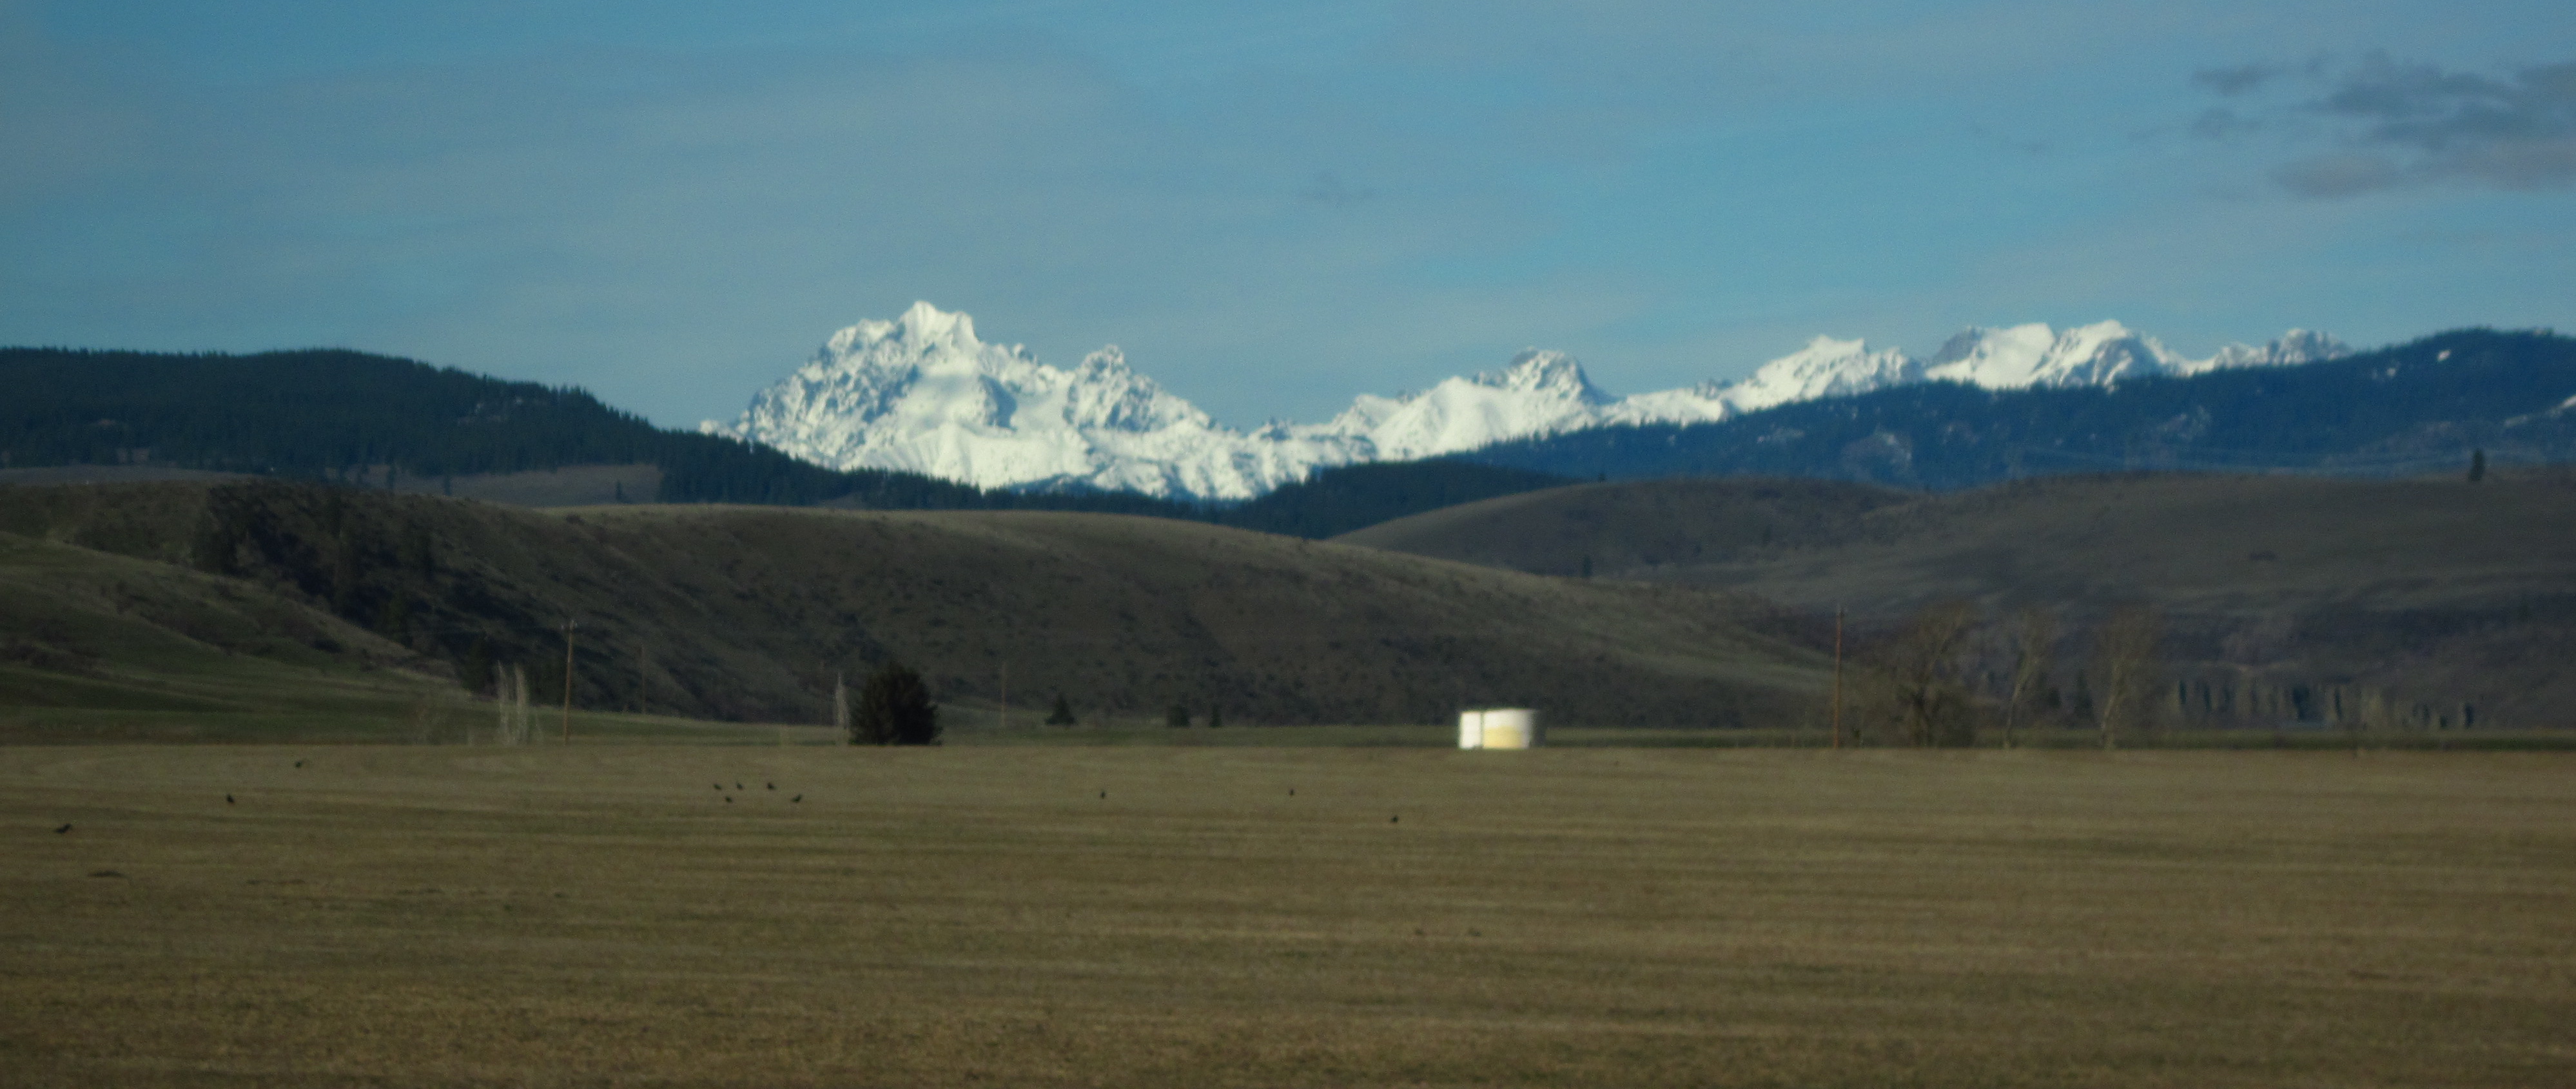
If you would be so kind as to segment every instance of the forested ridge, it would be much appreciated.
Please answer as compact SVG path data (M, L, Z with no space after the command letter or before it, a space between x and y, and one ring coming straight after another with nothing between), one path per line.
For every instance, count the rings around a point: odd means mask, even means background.
M1583 478L1760 475L1820 477L1926 489L1957 489L2030 476L2110 471L2309 472L2397 477L2465 468L2477 450L2506 464L2576 460L2576 340L2545 331L2461 330L2327 362L2128 381L2109 387L1993 391L1951 383L1913 384L1856 396L1790 404L1716 423L1614 427L1500 444L1464 455L1477 461Z
M905 472L834 472L731 439L665 430L575 388L501 380L452 368L346 350L301 350L238 355L0 348L0 378L13 391L0 421L0 458L15 466L148 463L275 476L328 479L383 466L409 476L448 476L552 469L568 465L650 463L664 470L664 501L807 504L848 497L876 507L959 507L1006 505L978 489Z
M650 463L662 470L660 502L800 506L827 504L874 509L1030 509L1092 511L1205 521L1296 536L1325 537L1422 510L1564 483L1545 473L1442 460L1344 467L1243 504L1203 505L1116 492L990 490L910 472L826 470L754 443L657 427L580 389L498 379L454 368L348 350L186 354L44 348L0 348L0 382L11 392L0 412L0 467L147 464L312 480L383 479L384 470L416 478L545 470L576 465Z

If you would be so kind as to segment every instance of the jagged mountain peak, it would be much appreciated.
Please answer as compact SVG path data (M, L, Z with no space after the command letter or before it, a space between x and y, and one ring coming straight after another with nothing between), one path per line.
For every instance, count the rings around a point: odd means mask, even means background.
M2281 337L2259 346L2231 344L2222 348L2208 360L2190 361L2180 369L2182 373L2203 373L2210 370L2242 367L2284 366L2329 360L2352 354L2350 346L2330 335L2305 329L2291 329Z
M1121 348L1114 344L1104 346L1086 355L1077 369L1077 373L1102 375L1133 373Z
M2139 335L2118 321L2106 320L2058 331L2041 322L1998 328L1973 327L1951 338L1922 368L1925 379L1961 382L1991 389L2015 389L2039 386L2106 385L2125 379L2175 372L2185 361L2153 338Z
M2113 384L2135 378L2335 358L2351 350L2328 335L2295 329L2261 347L2229 345L2207 360L2187 360L2114 320L2057 330L2040 323L1966 329L1926 361L1855 338L1814 337L1796 352L1768 361L1743 380L1615 397L1598 388L1571 354L1534 348L1517 353L1505 367L1393 396L1362 395L1327 424L1274 422L1248 433L1226 427L1133 367L1115 344L1096 350L1068 370L1041 363L1024 348L983 343L970 316L918 301L895 320L864 320L834 333L806 367L759 394L739 420L700 429L764 443L829 468L902 468L991 487L1074 486L1203 499L1248 499L1331 464L1437 456L1502 442L1615 424L1712 422L1793 402L1856 394L1931 379L1996 389Z
M981 347L971 315L960 312L947 312L926 301L917 301L895 320L863 320L834 334L827 343L827 349L844 354L858 347L892 341L919 348L945 346L970 349Z
M1480 373L1471 380L1476 384L1510 392L1545 392L1572 396L1591 403L1606 403L1614 399L1594 385L1575 357L1559 351L1530 348L1519 353L1501 370Z
M1919 379L1921 365L1897 349L1871 350L1864 339L1840 339L1820 334L1798 351L1766 363L1751 376L1739 382L1706 389L1706 395L1722 400L1731 412L1755 411L1790 402L1852 394Z

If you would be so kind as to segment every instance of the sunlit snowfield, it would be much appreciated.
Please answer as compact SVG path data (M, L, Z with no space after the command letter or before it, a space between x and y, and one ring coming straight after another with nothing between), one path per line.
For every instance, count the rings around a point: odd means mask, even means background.
M2570 1085L2576 1063L2576 758L2549 753L1551 751L1490 753L1397 749L583 747L260 747L0 748L0 1080L12 1085L1663 1085Z

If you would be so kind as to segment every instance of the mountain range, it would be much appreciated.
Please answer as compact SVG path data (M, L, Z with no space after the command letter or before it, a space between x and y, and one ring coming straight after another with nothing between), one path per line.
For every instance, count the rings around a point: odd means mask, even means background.
M2008 389L1986 389L1958 382L1911 382L1860 394L1793 402L1719 422L1605 427L1497 443L1453 458L1580 479L1766 475L1837 479L1938 492L2036 476L2112 472L2289 473L2384 477L2457 473L2490 459L2500 464L2565 463L2576 457L2576 340L2549 332L2462 329L2300 366L2222 367L2202 373Z
M2208 358L2190 359L2112 320L2059 331L2042 324L1964 330L1927 359L1823 335L1743 379L1618 397L1595 385L1575 359L1558 351L1524 350L1504 368L1394 396L1361 395L1344 411L1320 425L1275 422L1247 431L1228 427L1131 367L1117 346L1103 347L1069 370L1040 362L1025 347L984 343L970 318L920 301L895 320L866 320L834 333L804 367L758 394L735 422L706 421L700 431L757 443L830 470L903 470L990 488L1117 491L1185 500L1237 500L1259 496L1329 466L1425 458L1610 426L1713 423L1789 404L1938 381L1994 390L2113 386L2126 381L2331 360L2352 352L2332 336L2297 329L2260 347L2232 343Z

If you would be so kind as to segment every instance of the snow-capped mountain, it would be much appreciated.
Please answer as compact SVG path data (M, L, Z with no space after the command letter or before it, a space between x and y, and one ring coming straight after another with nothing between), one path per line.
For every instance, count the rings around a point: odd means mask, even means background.
M1427 390L1391 397L1361 394L1350 407L1315 432L1359 445L1368 454L1359 460L1407 460L1474 448L1507 436L1542 435L1598 425L1619 401L1592 384L1576 360L1559 352L1531 350L1519 354L1505 369L1468 378L1451 377Z
M1039 363L1024 347L985 344L977 337L971 317L918 302L895 321L865 321L835 333L803 368L760 393L735 424L702 423L701 430L764 443L806 461L837 469L873 468L906 470L990 487L1070 484L1162 496L1247 498L1303 476L1315 466L1351 460L1339 450L1271 430L1249 435L1220 425L1195 406L1130 369L1116 346L1095 351L1070 371Z
M1720 400L1734 412L1749 412L1800 401L1857 394L1923 379L1923 365L1896 349L1870 350L1862 339L1842 340L1818 335L1806 348L1767 363L1742 382L1704 387L1706 395Z
M1179 498L1240 499L1256 496L1330 465L1434 456L1511 440L1618 424L1715 421L1792 402L1856 394L1919 381L1955 381L1992 389L2111 384L2137 378L2317 361L2350 352L2332 337L2297 329L2261 347L2231 344L2208 359L2191 360L2112 321L2057 332L2042 324L1964 330L1927 361L1857 341L1818 337L1798 352L1770 361L1741 381L1616 397L1593 385L1575 360L1559 352L1525 350L1505 368L1392 397L1364 395L1327 423L1311 425L1274 423L1249 432L1229 428L1131 368L1114 345L1094 352L1069 371L1041 363L1022 347L984 344L969 317L918 302L895 321L863 321L834 334L806 366L759 394L735 423L705 422L700 430L767 444L806 461L838 469L902 469L993 487L1078 486Z

